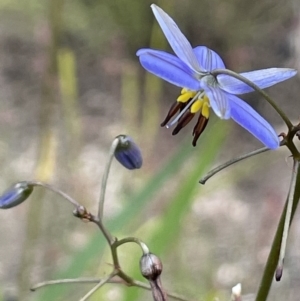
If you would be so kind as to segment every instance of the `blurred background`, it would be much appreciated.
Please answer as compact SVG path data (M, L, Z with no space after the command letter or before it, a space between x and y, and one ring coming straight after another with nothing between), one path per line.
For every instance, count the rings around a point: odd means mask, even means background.
M159 126L181 90L143 71L135 54L139 48L150 47L171 51L151 12L150 5L154 1L172 16L193 45L206 45L220 54L229 68L239 72L270 67L284 67L299 68L300 46L300 1L270 0L163 0L159 1L119 0L0 0L0 131L1 191L20 180L41 180L52 184L69 194L92 211L96 212L102 174L111 142L119 134L130 134L140 146L144 157L144 164L141 170L130 172L114 161L110 174L105 207L105 222L116 237L137 236L149 245L150 250L162 259L164 266L162 280L165 289L185 296L190 300L229 300L232 287L241 281L244 294L253 297L257 290L275 231L287 194L293 161L285 149L265 153L229 168L208 181L204 187L197 182L209 169L234 157L261 147L259 142L233 122L211 119L196 148L191 147L193 123L173 138L170 131ZM87 277L102 277L111 271L111 260L104 239L94 225L86 224L72 216L72 206L52 193L37 188L28 201L16 208L0 212L0 301L39 300L79 300L93 286L88 284L64 285L44 288L34 293L28 290L34 284L49 279ZM273 285L270 300L295 300L300 293L300 226L298 213L291 228L283 279ZM270 94L294 122L299 122L299 81L297 77L268 90ZM141 289L107 284L89 300L152 300L151 294ZM127 245L120 249L120 257L124 271L142 281L138 264L142 252L135 246ZM286 130L280 118L264 100L254 93L242 97L271 122L279 133Z

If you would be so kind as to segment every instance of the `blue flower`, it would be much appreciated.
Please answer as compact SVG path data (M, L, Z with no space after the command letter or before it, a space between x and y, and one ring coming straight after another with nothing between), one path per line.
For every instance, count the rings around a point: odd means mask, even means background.
M175 135L188 123L189 123L196 113L201 112L193 132L194 139L192 144L195 146L198 138L203 131L208 121L209 115L209 109L212 108L216 115L222 119L227 119L231 118L237 123L243 127L264 144L271 149L276 149L279 145L279 139L273 127L261 116L253 109L236 95L252 92L253 89L241 81L227 75L212 76L211 72L216 69L226 69L223 61L217 53L210 49L204 46L200 46L193 48L171 17L156 5L152 4L151 7L158 22L176 56L166 52L152 49L141 49L136 53L139 57L141 65L148 71L161 78L177 86L183 88L175 104L173 104L165 120L161 125L168 128L177 123L173 133ZM297 70L286 68L271 68L242 73L240 74L263 89L288 79L296 74ZM173 121L169 123L170 119L177 113L179 113Z

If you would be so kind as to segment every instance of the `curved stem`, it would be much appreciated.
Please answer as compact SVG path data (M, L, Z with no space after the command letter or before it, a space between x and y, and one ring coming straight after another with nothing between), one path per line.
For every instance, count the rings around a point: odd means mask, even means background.
M27 184L33 186L38 186L43 187L61 196L65 199L71 203L76 207L81 206L79 203L67 194L59 189L54 187L49 184L43 182L37 181L28 181Z
M112 161L114 157L115 151L119 143L119 138L115 138L112 143L110 148L108 161L107 161L102 179L100 195L98 209L98 218L101 219L102 219L103 215L103 210L105 198L106 187L110 169Z
M53 280L41 282L35 285L30 288L31 291L34 291L43 287L53 285L65 284L80 283L98 283L102 280L98 278L76 278L74 279L65 279Z
M297 172L299 168L299 162L298 160L294 160L294 164L293 168L291 181L289 191L287 204L287 208L285 218L284 228L283 231L281 243L280 252L278 264L276 271L276 280L278 281L282 278L284 260L287 241L289 229L291 221L291 218L293 203L295 188L296 184Z
M265 147L258 149L249 153L242 155L236 158L230 160L222 164L208 172L207 175L206 175L199 180L199 183L204 185L208 179L209 179L216 174L227 167L236 163L243 160L256 155L267 151L270 150L269 148Z
M133 237L128 237L114 242L113 247L117 248L118 247L126 243L130 243L132 242L138 244L141 248L144 255L149 253L150 252L148 246L143 242L137 238Z
M243 82L248 85L256 91L266 99L269 103L276 111L280 116L286 124L289 130L293 127L292 123L286 115L276 104L268 95L268 94L261 89L255 84L254 83L243 76L230 70L226 69L216 69L212 71L211 70L211 74L215 76L222 74L228 75L233 77Z
M277 227L276 233L274 237L270 252L264 271L259 287L257 295L255 301L266 301L270 290L274 275L278 262L282 236L285 221L288 199L281 215L279 223ZM300 196L300 172L298 169L296 178L295 191L293 198L293 203L290 223L291 223L298 205Z

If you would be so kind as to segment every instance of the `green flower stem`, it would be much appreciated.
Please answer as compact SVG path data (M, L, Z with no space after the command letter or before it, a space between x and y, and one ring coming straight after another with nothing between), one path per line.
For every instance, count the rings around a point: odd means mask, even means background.
M99 200L98 213L98 218L101 219L102 219L103 215L103 210L104 206L105 196L106 189L108 177L112 161L114 157L115 151L119 143L119 138L115 138L112 143L109 153L109 157L105 167L105 170L102 179L100 196Z
M254 83L243 76L230 70L226 69L216 69L211 72L212 76L216 76L222 74L228 75L233 77L243 82L248 85L256 91L266 99L269 103L276 111L280 116L286 124L290 131L293 127L292 123L286 115L276 104L268 95L268 94L261 89L255 84Z
M139 239L134 237L128 237L114 242L113 246L116 248L126 243L130 243L132 242L138 244L141 248L144 255L150 253L148 246L143 242Z
M107 242L109 245L111 247L117 239L114 237L112 235L105 227L102 222L102 220L92 215L91 217L92 219L90 221L95 223L99 228L102 233L107 241Z
M293 203L294 193L295 192L296 178L297 172L299 168L299 161L294 159L294 163L292 175L289 191L288 197L286 214L284 226L281 243L279 259L278 264L276 271L276 280L278 281L280 280L282 276L284 260L287 241L289 229L291 221L291 215Z
M36 290L46 286L62 284L84 283L94 283L96 284L100 282L102 280L98 278L88 278L84 277L82 278L78 278L72 279L74 278L68 279L63 279L46 281L36 284L29 289L32 291L36 291ZM110 280L109 283L114 282Z
M199 183L204 185L208 179L209 179L216 174L227 167L236 163L243 160L256 155L267 151L271 149L268 149L270 148L264 147L243 155L236 158L230 160L218 166L210 171L203 177L199 180Z
M62 191L59 189L54 187L49 184L43 182L37 181L28 181L27 184L33 186L39 186L49 190L59 195L68 201L76 207L79 207L80 205L79 203L67 194Z
M279 222L274 239L272 244L271 249L266 265L259 287L257 295L255 301L266 301L269 293L278 262L281 244L282 236L285 222L288 200L287 200ZM296 174L295 191L293 197L293 204L291 214L290 225L293 218L297 207L299 202L300 194L300 171L298 167L298 171L292 171L297 173Z

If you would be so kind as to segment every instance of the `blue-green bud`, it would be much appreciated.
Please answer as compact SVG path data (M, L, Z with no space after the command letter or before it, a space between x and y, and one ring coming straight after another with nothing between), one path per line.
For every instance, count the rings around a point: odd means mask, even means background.
M14 185L10 188L5 191L0 197L0 209L6 209L14 207L20 204L26 200L29 197L33 190L33 186L28 184L26 181L22 181L24 182L19 182Z
M143 161L141 152L139 148L132 138L126 135L120 135L115 138L118 138L119 142L116 148L115 153L115 157L122 165L128 169L132 170L133 169L139 169L142 165Z

